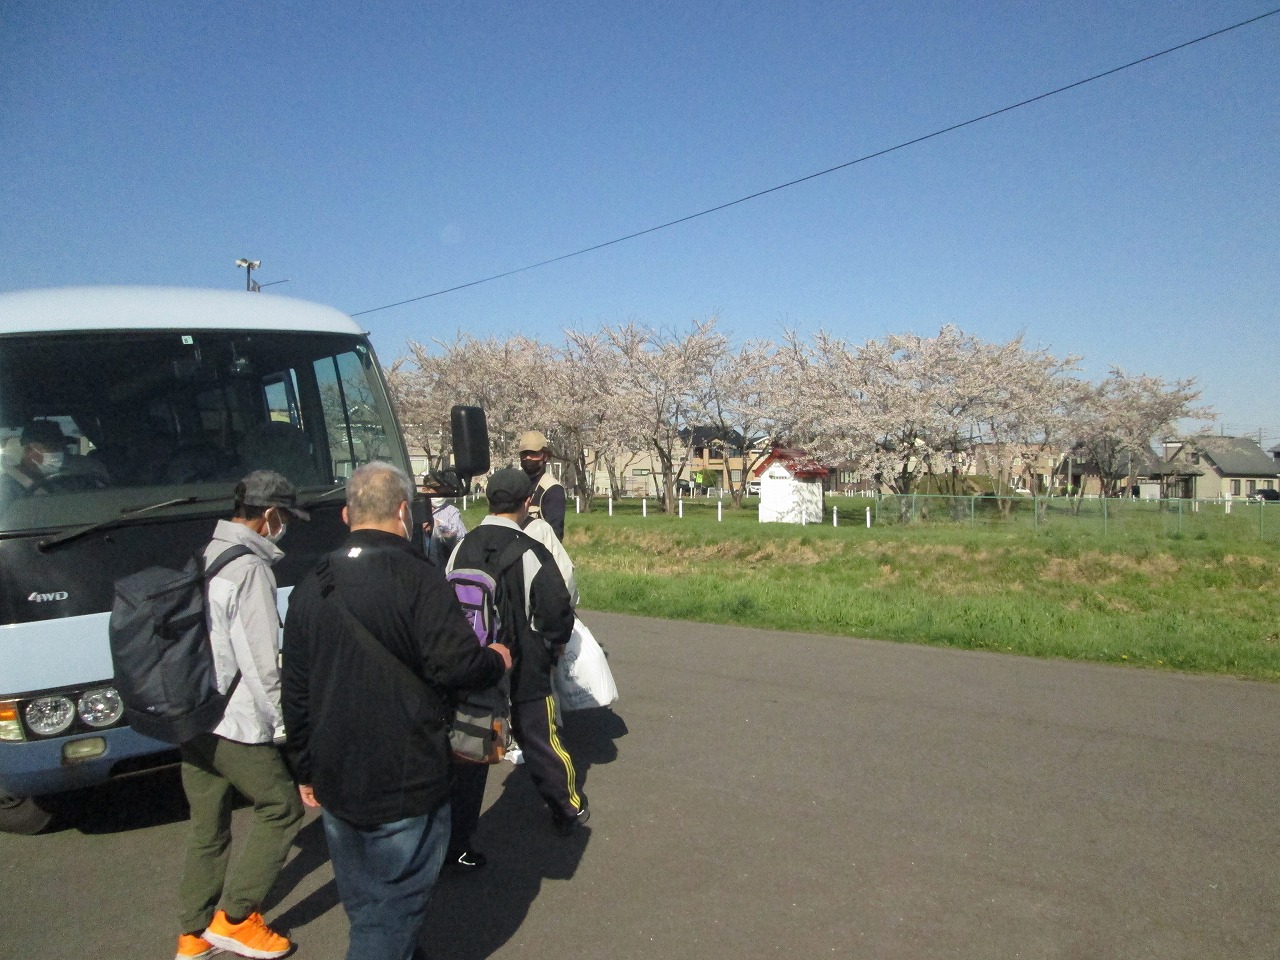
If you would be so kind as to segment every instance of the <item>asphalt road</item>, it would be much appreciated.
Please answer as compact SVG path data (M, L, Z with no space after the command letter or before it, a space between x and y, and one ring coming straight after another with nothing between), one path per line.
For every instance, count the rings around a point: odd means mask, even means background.
M570 715L568 735L594 812L589 831L570 841L554 835L523 771L504 763L493 777L480 837L492 863L480 875L441 881L426 936L432 958L550 960L809 958L1275 958L1280 956L1280 685L596 614L586 617L607 648L622 696L615 710ZM185 811L175 777L149 777L90 792L69 810L69 826L39 837L0 837L0 958L171 957ZM318 824L310 817L267 915L292 931L300 957L334 960L345 955L346 931Z

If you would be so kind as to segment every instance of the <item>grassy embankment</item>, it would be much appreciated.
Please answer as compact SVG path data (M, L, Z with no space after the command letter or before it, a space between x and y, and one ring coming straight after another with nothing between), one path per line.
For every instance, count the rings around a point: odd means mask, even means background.
M605 510L569 517L566 545L577 566L586 608L685 620L733 624L1215 673L1280 680L1280 542L1205 523L1196 533L1171 532L1167 519L1104 534L1087 525L1044 525L1035 530L1023 522L993 518L974 524L830 527L758 524L754 509L724 512L724 522L716 522L714 504L686 504L686 516L639 515L639 505L628 501L608 517ZM468 510L468 526L478 522L483 511ZM861 514L849 500L850 519Z

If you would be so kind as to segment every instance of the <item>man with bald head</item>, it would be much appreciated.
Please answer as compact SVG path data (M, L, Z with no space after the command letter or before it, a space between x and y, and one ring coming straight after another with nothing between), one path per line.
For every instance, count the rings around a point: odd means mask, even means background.
M351 531L345 546L324 558L292 593L284 638L283 701L288 750L304 804L320 807L339 894L351 923L348 960L409 960L422 955L418 940L431 890L444 859L450 832L451 761L446 729L455 692L494 686L511 665L511 654L502 643L481 648L441 571L411 545L413 485L407 474L391 464L376 462L359 467L349 479L343 517Z

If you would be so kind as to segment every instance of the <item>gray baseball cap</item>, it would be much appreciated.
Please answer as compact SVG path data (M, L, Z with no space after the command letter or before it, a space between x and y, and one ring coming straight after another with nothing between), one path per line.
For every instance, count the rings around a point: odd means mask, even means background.
M308 512L296 506L297 496L294 486L287 478L276 472L268 470L257 470L247 475L239 484L236 491L237 497L244 505L258 507L274 507L286 510L294 516L307 521L310 517Z

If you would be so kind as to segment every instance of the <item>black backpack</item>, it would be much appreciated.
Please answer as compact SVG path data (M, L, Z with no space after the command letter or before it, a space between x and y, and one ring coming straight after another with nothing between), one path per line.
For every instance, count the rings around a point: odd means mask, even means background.
M231 561L254 552L247 545L229 547L206 568L201 555L195 556L182 571L156 566L116 581L108 631L114 671L114 685L123 700L126 720L137 732L167 743L180 744L217 726L241 676L238 671L224 694L217 691L215 667L206 616L208 580Z

